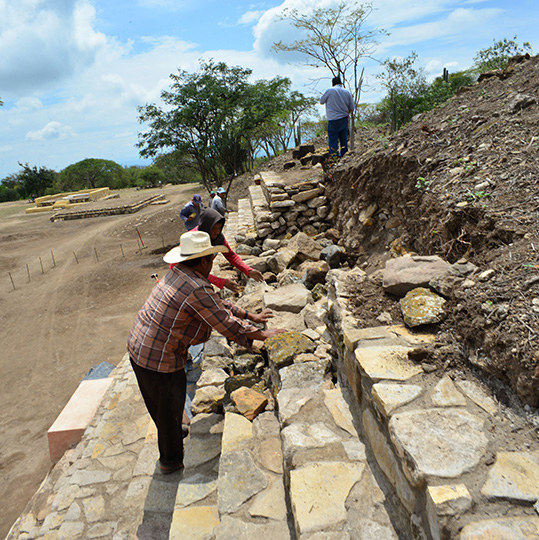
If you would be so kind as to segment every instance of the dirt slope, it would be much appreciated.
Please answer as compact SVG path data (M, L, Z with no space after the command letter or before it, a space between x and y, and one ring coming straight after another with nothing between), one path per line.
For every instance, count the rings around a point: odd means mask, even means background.
M494 269L494 277L466 291L457 291L448 304L448 317L438 337L447 341L443 356L451 358L452 367L478 369L498 387L498 396L505 401L510 401L514 392L527 404L539 407L539 234L539 136L539 61L537 57L517 58L502 72L496 72L464 90L443 106L420 117L392 137L381 137L375 143L362 146L327 172L331 182L328 192L338 211L336 225L342 233L342 242L359 262L381 260L387 257L390 244L396 250L438 255L452 262L464 256L482 269ZM360 211L374 204L377 210L370 220L365 220Z

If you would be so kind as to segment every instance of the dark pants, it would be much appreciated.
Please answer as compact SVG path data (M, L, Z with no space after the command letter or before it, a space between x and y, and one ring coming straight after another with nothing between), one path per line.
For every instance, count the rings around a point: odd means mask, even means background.
M186 395L186 375L184 369L171 373L162 373L144 368L137 365L131 359L131 364L135 373L142 396L149 413L157 428L158 445L160 456L159 460L164 465L175 465L183 462L183 449L182 418Z
M348 150L348 116L337 120L328 120L328 136L329 150L331 155L343 156ZM341 150L339 154L339 142Z

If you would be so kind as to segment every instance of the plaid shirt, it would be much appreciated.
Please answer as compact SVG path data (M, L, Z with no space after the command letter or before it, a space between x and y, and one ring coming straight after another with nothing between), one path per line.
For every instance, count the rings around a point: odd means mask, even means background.
M247 311L220 298L208 280L188 267L178 264L169 270L154 288L151 294L137 315L128 339L127 349L132 360L141 367L158 372L174 372L183 369L186 363L190 346L206 342L210 337L212 329L243 346L250 347L252 342L245 334L259 329L238 319L246 318Z

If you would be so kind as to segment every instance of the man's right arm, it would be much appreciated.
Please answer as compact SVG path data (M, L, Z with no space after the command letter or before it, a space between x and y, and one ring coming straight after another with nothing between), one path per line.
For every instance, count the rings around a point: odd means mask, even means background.
M324 94L321 96L320 100L320 104L322 104L322 105L326 103L329 96L329 90L326 90Z
M264 340L278 333L274 330L260 330L255 326L238 319L246 319L248 315L247 311L228 302L224 303L211 287L201 287L194 290L190 296L188 301L188 305L193 314L197 318L213 328L224 336L238 343L243 346L251 348L252 340ZM234 317L228 312L227 303Z
M179 217L185 222L186 222L191 212L188 204L181 209L179 213Z

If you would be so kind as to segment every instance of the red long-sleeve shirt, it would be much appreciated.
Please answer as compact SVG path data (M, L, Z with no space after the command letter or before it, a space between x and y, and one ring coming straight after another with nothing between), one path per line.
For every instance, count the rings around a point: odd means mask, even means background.
M233 251L225 238L223 244L227 249L228 247L228 252L222 253L229 263L248 277L250 272L253 269L247 265L239 255ZM225 278L221 278L212 274L208 275L208 280L214 285L220 289L224 287L226 280ZM174 267L176 263L170 264L170 268ZM194 229L195 231L198 227Z

